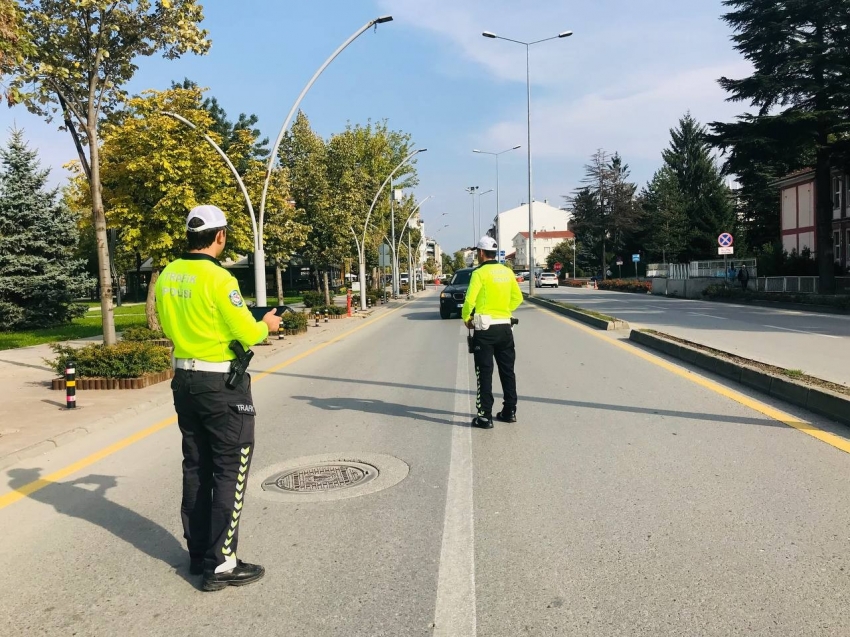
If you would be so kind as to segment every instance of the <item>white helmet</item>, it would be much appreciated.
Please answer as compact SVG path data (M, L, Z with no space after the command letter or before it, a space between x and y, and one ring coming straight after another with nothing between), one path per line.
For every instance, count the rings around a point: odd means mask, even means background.
M487 251L498 251L498 245L495 239L488 235L484 235L479 241L477 245L477 249Z

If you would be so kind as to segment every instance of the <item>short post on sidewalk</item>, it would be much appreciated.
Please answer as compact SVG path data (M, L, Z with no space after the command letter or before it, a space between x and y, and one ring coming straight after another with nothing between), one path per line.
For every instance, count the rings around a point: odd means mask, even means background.
M70 360L66 362L65 376L66 398L66 409L72 409L76 408L76 374L75 363Z

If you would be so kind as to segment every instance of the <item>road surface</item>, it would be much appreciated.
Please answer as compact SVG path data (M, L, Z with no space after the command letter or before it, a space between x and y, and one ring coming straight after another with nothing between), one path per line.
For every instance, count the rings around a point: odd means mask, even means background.
M705 301L676 299L657 296L560 287L535 290L542 296L559 300L620 318L635 326L655 329L682 338L786 369L799 369L811 375L846 386L850 385L850 316L827 314Z
M5 636L291 635L296 636L563 636L768 635L825 637L849 635L850 514L847 505L848 453L767 416L772 412L698 376L615 339L527 305L518 310L519 423L484 431L467 427L474 401L474 376L459 320L439 320L436 294L430 292L335 341L273 366L272 374L255 374L255 400L258 412L256 454L240 534L240 557L266 565L267 577L256 585L213 593L199 592L199 578L190 577L179 521L180 439L166 406L0 472L0 526L3 530L0 619ZM263 476L289 459L325 454L354 459L392 457L386 467L406 466L393 486L335 501L281 501L259 488Z

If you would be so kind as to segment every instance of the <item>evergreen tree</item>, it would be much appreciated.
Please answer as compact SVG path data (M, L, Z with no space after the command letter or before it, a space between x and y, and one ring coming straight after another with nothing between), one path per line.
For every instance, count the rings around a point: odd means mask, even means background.
M730 101L745 102L758 109L758 113L739 116L737 122L730 124L714 123L714 130L724 141L745 138L762 140L768 155L780 156L790 150L803 159L814 155L817 234L817 254L821 292L834 290L832 224L831 166L847 160L850 148L850 94L847 90L847 79L850 75L850 0L796 0L792 2L778 2L771 0L725 0L723 4L731 10L722 17L734 30L733 43L754 68L752 76L741 79L720 78L720 85L730 93Z
M36 152L28 149L21 131L13 130L7 147L0 151L0 326L5 329L37 328L63 324L87 311L85 306L74 304L74 299L84 295L89 282L84 272L84 262L73 257L79 238L75 218L60 200L58 189L49 190L45 187L49 171L40 169Z
M679 188L677 176L670 168L665 166L656 173L641 195L643 214L643 225L645 233L643 244L649 254L650 259L660 258L664 262L677 262L684 256L689 230L684 198Z
M725 186L721 172L711 155L711 149L705 129L688 113L679 122L678 128L671 130L671 145L662 154L666 166L675 174L680 192L684 201L685 213L690 231L685 249L686 255L691 261L716 256L717 238L721 233L734 231L734 216L729 189Z

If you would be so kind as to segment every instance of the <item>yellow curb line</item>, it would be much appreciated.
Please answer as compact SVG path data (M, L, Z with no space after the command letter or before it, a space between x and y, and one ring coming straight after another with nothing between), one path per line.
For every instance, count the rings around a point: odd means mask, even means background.
M176 423L176 416L172 416L88 456L74 463L37 480L24 485L9 493L0 496L0 510L5 508L48 486L65 478ZM387 312L337 336L281 363L252 377L252 382L256 382L279 370L289 366L391 315L405 307L407 303Z
M802 432L846 453L850 453L850 441L839 436L822 430L810 423L788 413L772 407L679 366L672 364L657 356L639 349L629 343L613 339L592 329L576 323L540 306L532 304L537 310L549 314L554 318L604 341L650 363L662 368L682 378L729 399L790 427Z

